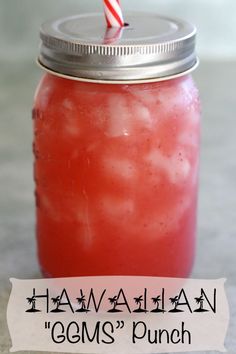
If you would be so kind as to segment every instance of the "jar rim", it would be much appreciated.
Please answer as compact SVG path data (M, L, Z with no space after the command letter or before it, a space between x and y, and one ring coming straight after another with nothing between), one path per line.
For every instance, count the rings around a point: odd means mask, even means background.
M129 84L129 85L150 83L159 82L176 79L192 73L199 65L200 61L198 57L196 57L196 60L195 65L190 68L189 69L177 74L169 75L165 77L160 77L143 79L131 80L115 80L99 79L95 79L83 77L74 76L55 71L47 67L41 63L39 57L36 61L36 64L42 69L46 72L57 77L75 81L99 84L112 84L116 85L123 84Z

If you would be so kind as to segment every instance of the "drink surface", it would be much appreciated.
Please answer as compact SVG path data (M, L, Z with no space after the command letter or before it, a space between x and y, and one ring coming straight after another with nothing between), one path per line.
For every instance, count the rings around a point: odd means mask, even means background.
M74 81L46 74L38 87L33 113L35 138L34 144L37 217L37 236L39 260L44 274L50 276L127 275L186 277L191 269L194 253L198 180L200 113L198 92L190 75L161 82L126 85L99 84Z

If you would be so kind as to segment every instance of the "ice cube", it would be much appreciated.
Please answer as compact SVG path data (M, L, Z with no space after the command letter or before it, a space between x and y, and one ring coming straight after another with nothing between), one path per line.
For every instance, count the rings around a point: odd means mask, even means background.
M184 214L190 206L191 201L190 197L185 195L179 202L174 205L169 206L165 212L159 213L156 215L149 216L148 220L146 220L145 225L146 234L149 233L150 237L162 237L166 234L170 232L176 231L179 227L179 223Z
M146 106L142 104L137 101L133 101L132 104L132 110L134 117L134 121L138 121L142 126L150 129L152 127L153 123L153 121L149 110Z
M101 209L105 216L107 216L112 219L116 219L119 223L123 216L124 217L133 213L134 211L134 204L133 200L129 199L120 199L110 196L104 196L100 202Z
M85 189L83 189L80 194L80 195L75 198L71 204L70 212L71 216L71 221L76 222L75 231L77 226L78 230L79 230L78 235L78 236L80 240L83 240L83 244L85 247L89 246L94 238L94 231L93 226L94 222L94 218L91 200L90 199Z
M65 98L62 102L62 110L63 116L62 114L63 122L62 121L64 132L68 135L76 137L76 136L80 135L80 129L79 122L76 105L73 102L73 101L68 98Z
M131 179L135 177L136 173L135 168L135 166L132 161L122 158L118 159L117 157L116 159L111 157L105 157L104 159L104 163L105 171L110 174L117 176L119 178L127 179Z
M75 110L75 106L73 102L73 101L68 98L65 98L62 103L62 107L66 109L67 110L71 110L71 111Z
M159 92L158 96L161 107L163 107L163 112L167 113L172 113L172 114L170 114L169 118L170 120L173 116L174 117L173 113L177 112L180 108L184 107L184 101L183 97L180 93L180 91L171 87L163 89Z
M185 157L183 152L178 152L170 156L166 156L159 151L161 150L155 149L150 152L147 156L147 161L153 166L161 170L165 173L167 174L168 178L171 183L176 184L184 182L187 178L189 174L190 170L190 164L187 158Z
M105 127L104 129L106 123L108 119L108 112L105 110L103 105L98 106L94 107L93 108L92 114L93 116L93 125L95 125L95 126L103 131L104 131Z
M131 134L132 124L132 113L129 107L127 99L123 94L111 94L108 101L108 120L107 124L106 135L110 137L129 136Z
M189 162L187 158L183 156L183 153L178 153L180 154L176 154L171 157L171 163L172 165L171 172L169 172L170 181L174 184L182 183L183 182L188 178L190 171L191 167Z
M143 104L147 107L151 107L150 106L155 104L158 103L158 90L156 89L146 89L141 86L133 86L132 88L131 86L130 93L133 95L135 99Z
M197 148L199 144L199 139L197 134L186 130L187 131L183 131L177 138L178 142L182 145L193 146L191 147Z
M190 199L189 195L183 195L182 199L175 205L169 211L166 215L165 226L166 224L166 230L171 231L172 231L178 228L180 219L181 219L186 211L189 207L191 203L191 199Z

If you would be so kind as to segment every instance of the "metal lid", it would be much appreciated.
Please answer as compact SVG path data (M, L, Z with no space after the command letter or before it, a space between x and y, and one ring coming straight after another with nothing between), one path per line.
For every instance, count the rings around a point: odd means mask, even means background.
M121 29L113 28L107 30L103 14L89 14L77 15L46 22L42 25L40 35L42 41L39 62L43 67L53 72L76 78L104 81L110 80L118 82L167 78L181 75L195 68L197 64L195 49L196 30L194 26L184 21L147 13L132 13L125 14L127 25Z

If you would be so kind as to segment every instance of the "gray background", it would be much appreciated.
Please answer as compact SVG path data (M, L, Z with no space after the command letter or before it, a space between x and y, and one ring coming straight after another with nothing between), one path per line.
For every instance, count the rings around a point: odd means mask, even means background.
M227 278L227 292L230 304L231 318L226 344L230 353L236 353L236 264L235 260L236 248L236 226L235 221L236 199L235 191L236 181L235 104L236 48L235 40L236 36L235 22L236 0L122 0L124 9L149 10L184 18L195 23L199 29L198 42L198 50L201 61L201 65L194 75L201 93L203 110L201 167L197 256L193 276L199 278ZM31 148L32 142L32 125L30 112L35 88L42 73L34 63L38 48L38 28L45 19L59 15L71 14L83 11L102 11L101 0L0 0L0 173L0 331L0 353L8 353L10 344L6 323L6 307L10 290L9 277L32 278L39 276L34 239L34 215Z
M198 50L201 57L215 60L219 59L234 59L236 56L236 46L234 43L236 36L235 18L236 8L236 0L121 0L124 10L130 10L155 11L161 13L184 18L196 24L198 28ZM0 56L9 62L9 57L26 60L35 55L37 48L37 32L41 22L48 18L80 12L98 12L103 10L102 0L0 0L1 7L0 16L0 32L2 39Z

